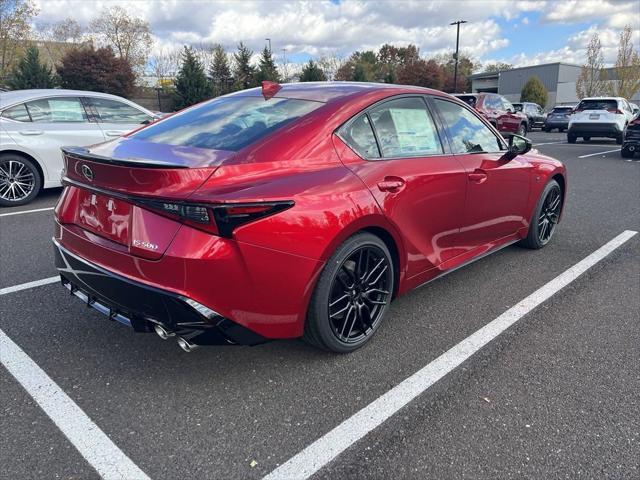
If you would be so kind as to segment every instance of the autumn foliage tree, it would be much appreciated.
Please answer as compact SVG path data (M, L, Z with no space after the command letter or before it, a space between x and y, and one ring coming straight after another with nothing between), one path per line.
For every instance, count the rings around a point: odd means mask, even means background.
M613 84L612 93L616 96L631 99L640 89L640 57L637 50L635 50L632 41L632 29L630 25L626 25L620 36L618 51L615 67L615 72L617 79Z
M135 77L131 65L123 58L117 58L110 46L96 49L92 46L88 48L71 50L66 53L57 69L62 88L103 92L127 97L133 92Z
M576 82L576 94L579 99L605 94L607 90L603 68L604 64L604 60L602 52L601 43L597 31L592 37L587 48L587 59Z
M426 87L441 90L444 85L444 73L442 68L437 64L435 60L426 60L422 58L417 58L400 66L397 71L397 83L405 85L413 85Z

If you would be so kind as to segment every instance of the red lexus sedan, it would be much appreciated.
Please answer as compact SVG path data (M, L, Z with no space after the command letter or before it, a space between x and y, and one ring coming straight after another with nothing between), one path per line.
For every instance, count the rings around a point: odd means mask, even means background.
M175 337L186 351L205 344L258 344L271 339L300 337L321 348L337 352L349 352L365 344L382 324L392 299L449 271L516 241L530 248L541 248L550 241L561 213L566 192L565 168L556 160L531 151L530 141L516 135L507 143L490 124L466 104L446 94L424 88L366 83L305 83L281 85L265 82L264 87L238 92L196 105L116 140L88 148L65 148L64 191L56 208L55 249L57 266L64 286L90 306L139 332L156 331L162 338Z

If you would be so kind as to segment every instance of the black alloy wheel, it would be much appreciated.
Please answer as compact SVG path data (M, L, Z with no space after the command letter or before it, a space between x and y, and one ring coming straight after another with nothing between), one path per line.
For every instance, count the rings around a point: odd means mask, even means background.
M521 242L523 246L534 249L538 249L543 247L549 243L554 233L560 217L562 206L562 191L559 184L556 180L550 180L543 190L539 200L530 225L527 237Z
M308 342L323 349L341 353L353 351L367 342L382 322L391 300L394 286L394 271L390 253L387 247L381 239L369 233L358 233L341 245L327 263L318 282L309 309L304 336Z

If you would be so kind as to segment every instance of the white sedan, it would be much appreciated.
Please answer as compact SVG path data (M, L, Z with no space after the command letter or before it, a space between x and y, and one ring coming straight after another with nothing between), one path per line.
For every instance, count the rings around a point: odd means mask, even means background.
M0 206L13 206L25 204L33 200L41 188L50 188L60 186L63 164L60 147L65 146L84 146L99 143L116 138L132 130L157 119L158 115L128 100L117 96L95 92L52 89L20 90L0 93Z

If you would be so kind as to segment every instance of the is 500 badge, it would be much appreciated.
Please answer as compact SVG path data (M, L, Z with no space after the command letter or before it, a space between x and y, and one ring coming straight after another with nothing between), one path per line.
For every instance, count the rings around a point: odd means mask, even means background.
M154 251L158 249L158 245L145 241L134 239L132 243L133 243L133 246L137 247L146 248L144 249L154 250Z

